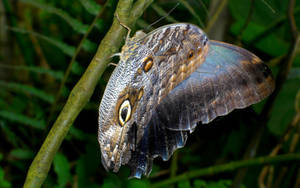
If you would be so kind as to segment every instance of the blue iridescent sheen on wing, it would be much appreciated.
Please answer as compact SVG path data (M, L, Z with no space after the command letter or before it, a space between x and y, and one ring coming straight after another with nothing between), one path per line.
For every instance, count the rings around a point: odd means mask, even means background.
M209 53L206 58L205 62L192 74L172 91L157 108L158 113L167 128L173 130L193 130L198 122L209 123L218 116L223 116L238 108L244 108L250 105L258 102L268 96L274 89L274 81L270 70L258 57L246 50L239 47L224 43L213 41L210 44Z
M176 23L159 28L147 34L139 32L132 38L127 40L120 54L120 61L113 73L106 87L99 109L99 126L98 139L101 149L102 165L108 170L118 171L121 166L127 164L131 169L131 176L139 178L143 175L147 175L151 172L153 159L158 156L167 161L175 150L185 145L189 133L193 131L199 122L203 124L213 121L216 117L225 115L237 108L243 108L258 102L268 96L274 90L274 82L270 70L260 59L250 52L239 47L224 43L210 40L200 28L192 24L186 23Z
M139 177L143 174L149 174L152 164L152 159L158 156L167 161L174 151L178 148L183 147L186 141L188 134L194 130L198 122L204 123L208 123L217 117L225 115L238 108L244 108L250 105L258 102L268 96L274 89L274 81L270 70L258 57L246 50L239 47L224 43L214 41L210 42L209 52L203 64L185 80L172 90L156 108L149 123L145 128L144 136L138 146L138 148L134 153L130 163L132 171L132 176Z

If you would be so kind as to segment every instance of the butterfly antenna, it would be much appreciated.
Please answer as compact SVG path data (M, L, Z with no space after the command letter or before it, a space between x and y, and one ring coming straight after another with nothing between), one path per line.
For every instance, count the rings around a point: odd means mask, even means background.
M171 12L172 12L178 7L180 3L177 3L166 15L160 18L148 26L145 30L148 31L150 27L151 27L157 23L164 19L168 16L169 16Z
M118 14L116 13L115 15L117 19L118 20L120 25L124 27L124 28L128 30L126 38L126 43L128 41L130 37L131 29L125 24L121 21Z

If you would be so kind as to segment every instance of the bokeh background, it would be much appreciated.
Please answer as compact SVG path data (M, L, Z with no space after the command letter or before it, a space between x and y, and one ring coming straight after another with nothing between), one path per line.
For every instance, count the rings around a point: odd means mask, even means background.
M300 1L296 1L289 10L289 0L155 0L136 23L133 32L142 29L147 32L164 24L183 22L193 23L204 29L210 38L227 42L241 46L251 51L261 58L271 68L279 86L272 98L246 109L236 110L227 116L218 118L208 125L199 125L189 138L185 147L177 151L169 161L165 162L158 158L154 160L153 170L150 177L144 177L140 180L132 179L128 181L129 169L123 166L118 173L106 172L101 163L100 151L97 139L97 123L98 107L107 82L114 66L109 66L101 77L89 102L80 113L67 135L55 157L49 174L42 187L147 187L185 172L249 158L270 155L274 156L289 153L299 153L300 149L299 139L300 129L300 50L297 43L298 37L297 26L300 26ZM0 188L22 187L28 169L72 89L88 66L97 49L99 43L111 25L117 0L1 0L0 5ZM264 187L300 187L300 164L294 161L277 164L266 169L259 166L183 180L171 186L177 187ZM295 27L291 30L289 15L295 18ZM118 59L113 57L112 62L117 63ZM151 24L163 17L159 23ZM174 7L173 11L167 14Z

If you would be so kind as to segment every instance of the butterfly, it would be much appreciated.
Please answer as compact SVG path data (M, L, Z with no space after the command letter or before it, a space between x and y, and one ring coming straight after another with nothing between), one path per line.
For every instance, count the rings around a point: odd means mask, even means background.
M99 107L99 122L98 139L101 150L102 163L105 168L117 172L122 165L128 165L131 169L131 177L139 178L143 175L150 175L154 158L159 156L164 160L168 160L175 150L184 146L189 134L195 130L197 123L207 124L219 116L223 116L236 109L244 108L260 101L272 93L275 86L271 71L257 56L242 48L229 44L208 39L205 33L197 26L186 23L178 23L161 27L149 33L137 32L134 37L127 40L120 53L120 61L110 77Z

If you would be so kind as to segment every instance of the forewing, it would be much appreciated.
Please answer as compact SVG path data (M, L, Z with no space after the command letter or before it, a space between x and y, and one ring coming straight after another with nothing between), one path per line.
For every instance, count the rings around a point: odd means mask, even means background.
M208 54L203 64L185 80L172 90L156 108L156 114L161 123L161 126L171 130L193 130L199 121L205 124L210 122L217 117L225 115L229 113L234 109L243 108L260 101L269 95L274 89L274 81L270 69L257 57L253 54L242 48L221 42L211 41Z

